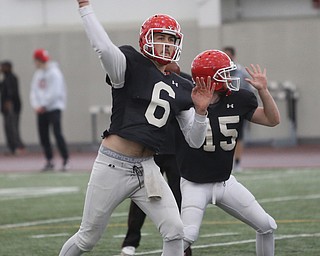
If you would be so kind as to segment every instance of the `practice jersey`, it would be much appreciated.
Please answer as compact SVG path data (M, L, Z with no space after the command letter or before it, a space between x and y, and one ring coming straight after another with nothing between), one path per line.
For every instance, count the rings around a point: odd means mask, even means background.
M112 94L113 100L112 107L111 124L109 130L104 131L104 136L108 136L108 134L115 134L129 140L138 142L151 150L158 153L168 130L168 124L180 111L189 109L193 104L191 96L192 84L191 82L173 73L165 75L157 69L153 62L146 58L140 53L130 46L121 46L120 50L125 54L127 65L125 76L125 85L121 88L112 88Z
M252 116L258 105L256 96L251 92L241 88L238 92L233 92L227 96L222 96L218 102L209 106L208 111L209 124L206 139L203 145L198 149L194 149L188 146L184 139L182 134L176 128L176 154L179 170L182 177L192 182L201 183L221 182L229 179L232 169L234 152L238 135L238 131L244 119L251 120Z
M167 131L166 137L162 145L161 146L159 154L175 155L175 130L176 128L179 129L179 125L176 119L171 120L168 127L168 133ZM192 82L192 78L189 74L182 72L178 75Z

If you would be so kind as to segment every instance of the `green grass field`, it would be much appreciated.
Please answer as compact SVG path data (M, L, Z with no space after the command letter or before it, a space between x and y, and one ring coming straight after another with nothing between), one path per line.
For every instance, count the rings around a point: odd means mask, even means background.
M52 256L57 256L63 243L78 229L81 217L84 198L89 173L24 173L0 174L0 256L35 256L39 255ZM263 170L259 169L236 174L237 179L243 183L255 196L268 213L276 219L278 226L276 233L276 256L311 255L320 255L320 169ZM226 214L216 207L210 206L207 210L202 226L199 239L193 246L193 256L228 255L242 256L255 255L255 232L249 227ZM119 255L121 243L125 234L129 199L118 207L114 213L107 231L92 252L86 255L101 255L108 256ZM137 250L137 255L160 255L162 244L161 237L148 218L142 230L143 236L140 246Z

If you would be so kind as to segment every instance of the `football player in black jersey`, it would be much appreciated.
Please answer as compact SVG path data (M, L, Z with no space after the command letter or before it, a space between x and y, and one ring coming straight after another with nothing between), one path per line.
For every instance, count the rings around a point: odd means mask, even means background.
M258 106L257 99L253 92L243 89L239 89L239 78L230 76L230 72L236 68L234 64L226 54L218 50L208 50L201 53L193 60L191 69L193 79L199 81L199 78L211 80L215 87L215 91L208 109L209 127L205 142L199 149L194 149L188 146L181 134L177 131L178 142L176 142L176 156L181 177L181 191L182 195L181 216L184 226L184 248L188 248L191 244L197 240L201 223L208 204L214 204L229 214L242 221L251 227L256 231L256 252L258 256L269 256L274 255L274 231L277 227L275 220L263 209L252 194L242 185L236 179L231 173L233 166L233 159L239 128L245 118L253 123L273 127L280 123L280 115L277 107L267 87L266 69L262 70L259 65L251 65L251 68L246 68L250 76L247 80L257 91L263 106Z
M161 173L166 176L168 184L173 193L178 206L180 211L181 201L180 180L180 176L177 165L176 161L174 140L175 134L175 127L178 125L174 119L169 125L173 126L168 129L168 133L159 153L154 156L154 159L156 163L160 168ZM124 240L122 244L121 256L131 256L135 255L136 248L139 246L141 238L141 229L145 220L146 214L131 200L129 211L128 220L128 229ZM180 67L177 62L172 62L166 66L166 72L173 72L183 77L192 81L192 77L188 74L180 71ZM189 247L187 256L191 256L191 250Z
M103 139L96 159L93 166L87 189L82 220L79 230L63 246L60 252L60 256L75 256L92 250L101 237L115 208L127 198L131 198L150 218L154 222L163 238L163 256L183 256L183 226L177 205L169 187L154 161L153 155L158 152L163 142L169 124L172 119L176 118L183 133L190 146L197 148L203 144L207 128L206 113L213 91L211 84L203 81L191 90L189 81L173 73L165 74L165 68L170 62L179 60L183 36L178 22L170 16L162 14L153 15L142 24L140 31L140 53L130 46L117 47L113 44L103 27L98 21L88 0L77 0L80 12L86 33L93 48L97 53L107 74L112 93L112 111L110 128L103 133Z

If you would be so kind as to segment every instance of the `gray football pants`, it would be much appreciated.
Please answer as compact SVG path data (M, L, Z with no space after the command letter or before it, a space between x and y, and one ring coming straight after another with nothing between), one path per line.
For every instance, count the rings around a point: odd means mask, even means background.
M133 167L141 168L141 162L131 162L119 160L99 152L97 157L94 163L87 189L81 226L77 233L70 238L63 246L59 255L62 256L76 256L93 249L93 248L100 239L110 219L110 217L115 208L127 198L131 198L146 214L155 224L163 238L163 256L183 256L183 227L178 208L173 195L167 183L163 177L159 175L162 194L161 200L147 199L143 173L137 173ZM154 162L154 171L160 171L158 166Z

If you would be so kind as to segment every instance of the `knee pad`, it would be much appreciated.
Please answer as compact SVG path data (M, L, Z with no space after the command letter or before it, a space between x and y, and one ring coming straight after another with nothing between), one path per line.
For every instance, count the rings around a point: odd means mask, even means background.
M179 219L171 219L167 218L169 219L162 224L161 224L160 228L160 232L165 242L166 241L167 241L183 239L184 235L183 230L183 224L179 217Z
M258 234L263 234L261 235L266 234L273 233L275 229L276 230L277 229L277 225L274 219L269 215L268 216L267 224L263 227L265 228L258 230L257 231Z
M76 238L77 243L76 243L79 248L83 251L88 252L92 250L101 237L101 236L92 232L78 232L77 235L77 240Z
M198 238L199 234L199 229L198 227L193 225L189 225L184 228L184 240L191 244L195 242Z

